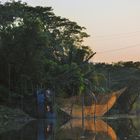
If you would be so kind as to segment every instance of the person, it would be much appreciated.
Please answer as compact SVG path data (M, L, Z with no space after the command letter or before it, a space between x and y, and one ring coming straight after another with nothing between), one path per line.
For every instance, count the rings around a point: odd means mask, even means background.
M48 112L52 111L50 110L50 106L48 104L47 106L46 109L47 107L47 112Z
M46 95L46 106L45 104L46 108L46 118L50 118L48 119L52 118L51 119L56 117L55 112L54 114L53 107L52 96L52 92L50 90L46 90L45 97Z
M51 91L50 90L46 90L45 95L45 102L46 110L47 112L51 112L52 110L52 104L51 95Z
M51 94L51 92L48 88L48 90L46 90L46 97L48 97L49 98Z
M44 117L45 113L45 98L43 90L38 90L37 93L37 103L38 117L40 118Z

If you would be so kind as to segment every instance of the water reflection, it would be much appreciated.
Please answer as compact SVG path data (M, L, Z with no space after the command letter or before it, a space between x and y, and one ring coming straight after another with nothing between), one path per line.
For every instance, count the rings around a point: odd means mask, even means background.
M38 121L37 126L38 124L37 131L37 140L41 140L54 139L55 137L55 129L56 125L55 127L56 122L55 119L51 119L49 120L42 120Z
M64 137L68 137L72 140L74 138L85 138L89 140L100 140L101 138L105 140L117 140L117 137L115 132L112 127L105 122L106 121L100 120L95 120L91 119L87 120L84 120L84 127L82 127L82 120L76 119L78 120L72 120L60 128L62 128L65 133L65 134L69 134L68 135Z
M84 120L84 126L81 119L74 119L64 124L63 123L65 122L53 119L51 120L39 120L33 121L28 124L25 126L20 130L15 130L1 134L0 135L0 140L79 140L83 138L87 140L135 140L139 140L140 138L140 119L138 118L131 119L125 118L121 119L120 117L120 119L108 120L102 120L98 119L94 121L93 119L88 119Z

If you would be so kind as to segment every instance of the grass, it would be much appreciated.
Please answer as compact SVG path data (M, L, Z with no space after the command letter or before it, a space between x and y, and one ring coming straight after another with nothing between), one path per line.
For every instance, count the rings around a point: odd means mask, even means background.
M12 109L8 107L4 106L0 106L0 133L4 133L3 132L12 130L19 129L25 125L25 124L31 120L31 117L30 116L26 114L22 111L18 109Z

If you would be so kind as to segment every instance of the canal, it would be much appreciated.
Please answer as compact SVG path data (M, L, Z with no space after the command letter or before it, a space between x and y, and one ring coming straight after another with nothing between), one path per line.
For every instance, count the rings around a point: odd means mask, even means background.
M138 116L121 116L117 117L111 117L97 118L96 120L92 119L85 119L84 122L80 119L72 119L66 122L67 121L59 120L59 121L54 119L46 120L36 120L32 121L25 125L20 129L18 130L14 130L14 129L7 132L1 133L0 134L0 140L78 140L82 139L89 140L140 140L140 117Z

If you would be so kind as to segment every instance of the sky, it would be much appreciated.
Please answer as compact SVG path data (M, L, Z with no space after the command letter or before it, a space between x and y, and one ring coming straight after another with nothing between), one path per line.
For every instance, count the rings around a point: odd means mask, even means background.
M97 53L92 60L94 62L105 62L109 63L121 61L140 61L140 0L21 0L25 2L26 2L30 5L37 6L37 5L44 6L51 6L54 10L54 12L56 15L64 17L76 22L80 25L86 27L86 31L90 36L89 38L85 40L84 44L89 45L92 49L94 51ZM7 0L3 0L1 1L5 1Z

